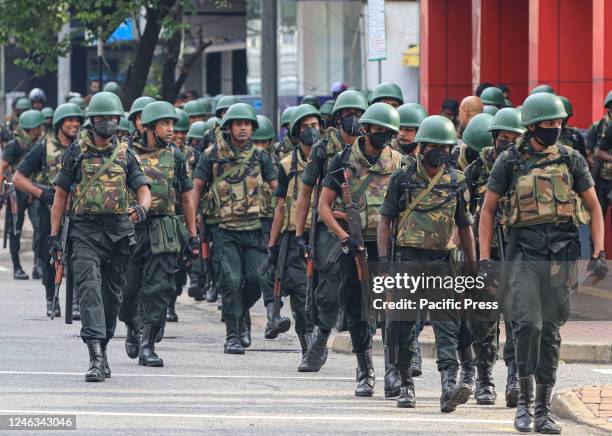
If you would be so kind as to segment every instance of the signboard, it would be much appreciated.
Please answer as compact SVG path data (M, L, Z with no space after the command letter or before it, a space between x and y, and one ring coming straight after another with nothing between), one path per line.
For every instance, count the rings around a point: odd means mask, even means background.
M378 61L386 59L386 40L385 17L385 0L368 0L367 8L368 14L368 61Z
M420 63L420 48L418 44L414 44L416 45L411 45L408 49L403 52L403 66L410 67L419 67Z

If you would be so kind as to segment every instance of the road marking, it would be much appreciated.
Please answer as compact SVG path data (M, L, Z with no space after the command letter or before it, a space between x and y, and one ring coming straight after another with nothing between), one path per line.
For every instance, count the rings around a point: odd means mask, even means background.
M580 293L586 295L594 296L607 299L612 299L612 293L609 291L604 290L591 287L583 286L578 289L579 294Z
M48 414L90 416L142 417L183 418L221 420L264 420L287 421L373 421L377 422L384 421L409 422L435 422L489 424L512 424L513 420L499 420L459 418L444 418L440 417L432 418L404 416L391 417L353 415L334 415L324 416L302 415L274 415L270 414L260 415L238 415L216 414L183 414L161 413L127 412L113 412L70 410L16 410L0 409L0 414Z
M9 272L10 270L10 269L3 266L0 266L0 272Z
M612 375L612 369L592 369L592 371L607 375Z

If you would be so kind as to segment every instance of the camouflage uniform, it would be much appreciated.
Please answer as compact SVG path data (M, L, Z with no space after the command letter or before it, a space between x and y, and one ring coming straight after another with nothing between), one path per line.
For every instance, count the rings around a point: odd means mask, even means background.
M277 142L274 146L276 152L280 159L282 159L290 153L296 146L291 140L289 134L287 134L282 141Z
M585 140L581 133L575 128L566 126L562 128L558 143L574 149L580 153L583 157L587 158Z
M115 136L109 146L102 149L95 147L92 136L88 135L67 149L62 159L62 165L54 183L67 192L72 192L74 216L70 227L71 258L74 271L74 286L80 293L81 337L86 344L89 340L109 341L113 336L122 299L122 290L125 283L125 271L130 251L128 236L134 233L134 228L127 215L128 203L128 187L135 191L147 184L147 179L139 162L126 143L120 143ZM113 162L91 187L85 191L86 184L93 179L94 174L106 161L113 157Z

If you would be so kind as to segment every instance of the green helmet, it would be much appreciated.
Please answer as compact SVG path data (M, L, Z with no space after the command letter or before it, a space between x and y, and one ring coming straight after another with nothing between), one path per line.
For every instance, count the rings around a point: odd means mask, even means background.
M607 95L604 102L604 107L607 107L611 102L612 104L612 89Z
M384 82L375 87L370 96L370 104L375 103L381 99L385 98L389 98L397 100L400 104L400 105L404 103L403 96L401 89L397 84L390 82Z
M480 113L471 118L462 135L463 141L472 149L479 152L485 147L493 146L493 139L489 128L491 123L494 118L492 115L484 113Z
M79 106L81 110L85 109L86 105L86 104L85 100L81 97L73 97L67 102L72 103L73 103Z
M292 111L297 107L295 106L289 106L283 110L281 117L281 126L289 125L291 123Z
M44 118L41 112L37 110L31 110L24 111L19 117L19 127L26 130L29 129L33 129L38 127L44 123Z
M292 112L292 117L289 132L292 136L297 137L300 123L305 117L313 116L321 120L321 115L319 111L313 106L309 104L301 104L295 108Z
M142 111L148 104L157 101L153 98L148 96L143 96L134 100L131 107L128 118L133 121L136 114Z
M420 124L428 115L426 109L421 105L417 103L408 103L401 106L397 109L399 113L400 117L400 127L409 127L418 128Z
M198 99L198 101L202 103L204 107L205 113L206 114L212 114L212 101L210 97L203 97Z
M236 96L231 95L229 96L222 96L217 102L215 113L215 115L219 118L222 111L227 109L234 104L238 103L242 103L240 98Z
M54 113L54 112L53 108L49 107L44 107L41 112L42 112L44 118L52 118Z
M512 108L513 106L512 101L507 98L504 99L505 102L504 107L508 108Z
M116 94L104 91L93 95L90 101L87 111L87 117L102 116L124 116L124 110L121 101Z
M210 118L205 122L205 131L210 131L208 130L213 129L217 126L220 126L220 122L221 120L215 116L214 116Z
M318 98L316 96L312 95L305 95L300 102L300 105L304 104L308 104L316 108L317 110L320 106L320 103Z
M187 132L189 129L189 122L188 117L184 110L175 107L175 111L177 115L178 119L174 126L174 131L183 132Z
M361 117L358 123L365 124L372 124L382 126L399 133L400 119L398 111L389 104L380 102L381 103L375 103L369 106Z
M521 118L521 112L514 108L503 108L496 113L493 118L489 127L489 131L501 130L506 131L510 131L522 134L525 130L521 123L520 116Z
M187 138L192 138L201 139L205 136L204 135L206 128L206 122L202 121L197 121L193 123L192 123L189 129L187 134Z
M479 97L484 105L491 105L496 106L500 108L505 106L505 98L502 91L498 88L493 86L484 89Z
M323 115L332 115L333 109L335 103L334 100L328 100L323 103L319 109L319 112Z
M500 110L497 106L489 105L484 105L483 108L483 113L489 114L490 115L494 115Z
M117 95L120 95L121 91L120 87L118 83L114 81L109 81L103 88L104 93L105 92L109 92L113 93Z
M118 130L120 130L128 132L130 131L130 122L128 118L124 116L124 117L121 118L119 123Z
M266 141L274 139L274 129L271 121L266 117L262 115L257 115L257 118L259 127L253 132L252 139L255 141Z
M550 85L546 84L542 84L535 87L529 92L529 96L537 93L546 93L555 94L554 90Z
M22 97L17 100L15 105L15 109L20 110L27 110L31 109L31 103L29 99L27 98Z
M199 116L203 116L207 114L206 108L202 102L198 100L192 100L184 104L183 109L188 117Z
M176 122L179 119L175 110L173 106L169 103L165 101L156 101L148 104L143 110L141 116L141 122L143 126L155 123L156 121L164 119L172 119Z
M335 117L336 113L344 109L358 109L364 111L367 109L368 105L366 99L361 92L353 90L347 90L338 95L334 104L333 109L331 115Z
M258 124L257 115L255 109L251 105L244 103L239 102L231 105L227 110L221 122L221 127L226 127L230 121L237 120L247 120L251 121L254 125L254 130L258 128Z
M431 115L424 119L421 123L414 139L414 142L423 143L444 144L453 145L457 143L455 127L451 120L441 115Z
M521 123L525 126L547 120L562 119L567 118L567 113L565 110L562 100L554 94L542 92L530 95L524 102L521 112Z
M570 101L567 97L561 96L559 96L562 102L566 112L568 116L569 117L573 115L573 107Z
M83 112L79 106L71 102L62 104L54 111L52 125L57 127L60 122L66 118L75 117L79 117L83 123L84 116Z

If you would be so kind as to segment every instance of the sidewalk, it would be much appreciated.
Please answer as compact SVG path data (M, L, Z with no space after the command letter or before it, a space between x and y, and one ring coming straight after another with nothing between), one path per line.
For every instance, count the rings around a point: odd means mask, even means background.
M567 389L556 393L553 398L552 402L553 412L560 417L573 420L582 423L601 429L612 431L612 385L604 385L602 386L586 386Z

